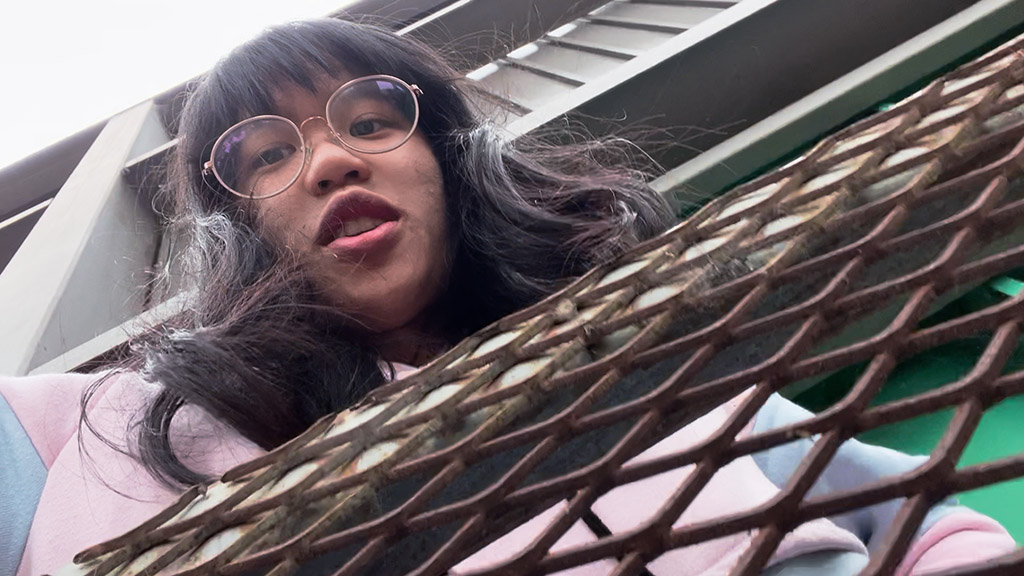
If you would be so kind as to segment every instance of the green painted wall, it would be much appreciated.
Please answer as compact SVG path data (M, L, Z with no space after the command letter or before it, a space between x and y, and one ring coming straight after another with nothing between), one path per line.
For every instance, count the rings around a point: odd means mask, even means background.
M903 361L893 372L888 382L871 404L879 405L931 390L953 382L965 375L972 369L988 341L988 333L944 345ZM959 466L972 465L995 460L1024 452L1024 397L1018 396L1006 400L990 408L985 414L959 462ZM950 409L868 431L858 437L862 441L889 447L913 454L929 454L944 433L953 413ZM959 495L960 502L1001 522L1020 544L1024 541L1024 477ZM792 399L812 411L822 411L843 397L863 370L863 365L842 370ZM999 279L967 294L927 319L926 326L993 304L1015 288L1013 279ZM1005 368L1004 374L1024 369L1024 344L1019 346Z

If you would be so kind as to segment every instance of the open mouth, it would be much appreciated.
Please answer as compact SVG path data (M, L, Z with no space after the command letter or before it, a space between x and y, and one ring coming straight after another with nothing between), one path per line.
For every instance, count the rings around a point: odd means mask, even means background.
M377 230L387 223L399 220L399 212L385 201L367 193L357 191L340 196L332 201L322 220L317 240L317 245L326 246L342 238L355 238Z

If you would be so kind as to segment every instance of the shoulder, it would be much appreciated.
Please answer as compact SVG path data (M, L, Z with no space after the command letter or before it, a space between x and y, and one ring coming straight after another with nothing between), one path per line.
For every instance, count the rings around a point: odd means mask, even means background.
M162 389L160 385L148 382L136 373L126 371L94 374L56 374L22 377L0 376L0 405L24 430L48 470L66 445L77 437L82 422L83 402L88 401L84 411L88 418L88 427L94 434L114 443L123 451L131 451L125 435L128 430L139 424L150 402ZM255 445L202 409L187 404L176 413L171 425L171 442L179 456L188 464L203 472L216 475L225 464L218 461L225 459L235 464L261 452Z
M154 478L138 458L133 432L139 426L152 400L163 388L159 385L148 382L137 374L128 372L87 377L71 375L3 381L2 393L17 388L15 395L35 403L35 409L53 414L49 420L61 420L59 427L48 421L46 433L51 434L56 426L66 435L63 441L53 440L55 454L46 474L18 574L52 573L68 563L76 552L134 528L176 500L182 491L167 486ZM184 406L173 418L171 428L171 445L180 459L194 469L215 476L232 467L264 452L206 412L194 406ZM80 425L81 396L94 383L98 387L86 406L88 425ZM49 408L33 394L49 395L65 404L56 409ZM23 401L22 410L31 407Z
M0 376L0 404L19 424L36 449L46 468L50 467L60 451L76 432L79 424L84 394L91 385L99 383L106 375L86 374L49 374L44 375L21 377Z
M64 492L68 485L53 480L67 474L68 446L76 450L84 396L94 384L97 388L93 397L98 401L109 387L124 381L125 376L110 373L101 375L57 374L23 377L0 376L0 460L11 465L0 470L0 513L6 520L5 538L0 538L0 574L14 574L21 563L19 574L33 573L23 555L29 556L48 545L43 543L63 535L46 530L40 532L37 527L47 509L48 492ZM63 507L53 516L59 520L58 525L71 525ZM69 491L66 498L73 501L82 497L82 491Z

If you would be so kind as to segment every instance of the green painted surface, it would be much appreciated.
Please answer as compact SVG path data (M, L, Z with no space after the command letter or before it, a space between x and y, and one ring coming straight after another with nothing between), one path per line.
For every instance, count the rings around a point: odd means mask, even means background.
M972 369L989 340L989 333L946 344L901 362L871 405L879 405L938 388L956 381ZM1017 396L1006 400L987 410L959 462L959 466L974 465L1024 453L1024 397ZM857 438L864 441L916 454L928 454L937 445L952 417L953 410L949 409L868 431ZM959 495L960 502L1001 522L1019 543L1024 542L1024 479L1017 479ZM838 372L795 398L796 402L814 411L819 411L830 406L844 396L865 366L859 365ZM934 324L984 306L1002 297L1008 285L990 285L975 290L954 302L928 319L926 325ZM1019 345L1003 373L1024 369L1024 345Z
M1013 297L1020 293L1024 288L1024 282L1008 277L1003 276L991 281L990 286L999 292L1008 296Z

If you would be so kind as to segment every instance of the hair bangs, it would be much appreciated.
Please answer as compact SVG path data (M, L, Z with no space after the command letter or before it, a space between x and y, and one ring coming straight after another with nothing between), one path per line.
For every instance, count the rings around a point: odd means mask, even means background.
M234 49L211 70L189 97L191 115L184 119L181 128L189 133L190 149L186 151L186 156L197 159L206 153L217 137L233 124L252 116L277 113L274 94L283 86L295 86L312 93L316 91L318 80L324 77L358 76L369 74L390 74L412 83L424 59L420 53L407 53L407 47L386 31L334 19L323 19L286 24L269 29L259 36Z

